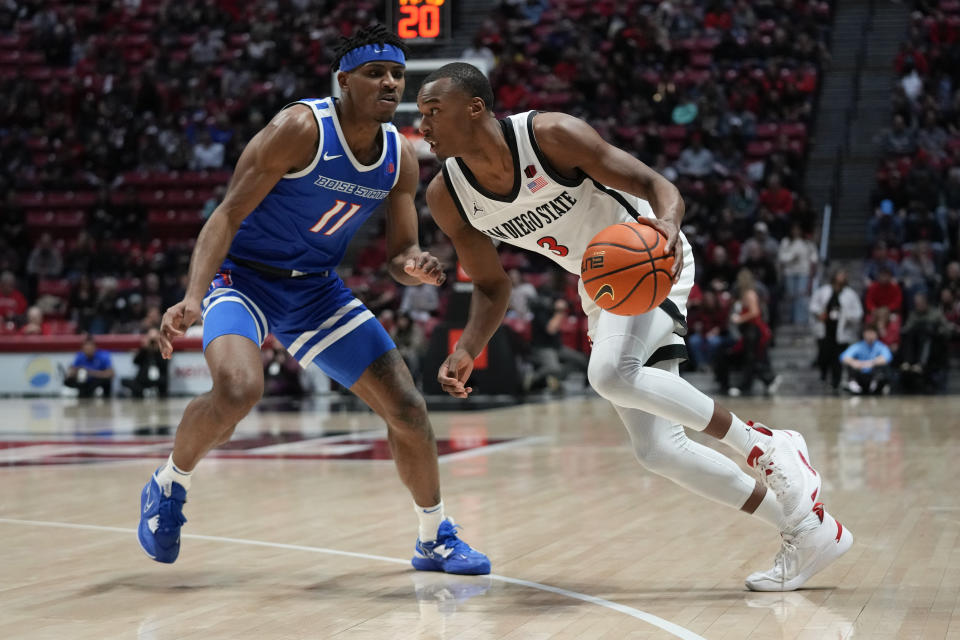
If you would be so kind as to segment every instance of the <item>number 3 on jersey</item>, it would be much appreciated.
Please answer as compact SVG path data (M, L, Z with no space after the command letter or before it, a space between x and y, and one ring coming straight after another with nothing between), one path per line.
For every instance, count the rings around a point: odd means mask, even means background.
M564 257L568 255L569 251L568 247L558 244L556 239L552 236L545 236L536 241L537 245L550 251L560 257Z
M339 213L349 204L346 201L336 200L335 205L325 212L319 220L310 230L311 232L318 233ZM350 203L347 212L341 216L338 220L323 233L328 236L334 233L345 223L360 209L361 205Z

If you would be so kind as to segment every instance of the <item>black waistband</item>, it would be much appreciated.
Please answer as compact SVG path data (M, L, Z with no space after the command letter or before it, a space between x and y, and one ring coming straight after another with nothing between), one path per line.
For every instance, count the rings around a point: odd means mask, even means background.
M226 258L238 265L252 270L263 275L276 278L296 278L319 277L328 277L331 272L327 270L311 273L302 272L295 270L282 268L254 261L241 258L228 254Z

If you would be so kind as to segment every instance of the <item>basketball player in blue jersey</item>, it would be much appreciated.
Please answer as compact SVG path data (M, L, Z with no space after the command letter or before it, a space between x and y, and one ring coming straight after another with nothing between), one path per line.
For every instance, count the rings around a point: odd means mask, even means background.
M428 75L419 91L420 129L433 152L443 159L440 172L427 187L427 202L438 225L452 240L462 265L474 283L470 313L462 338L440 368L437 380L454 397L466 397L474 359L500 325L507 308L512 283L500 264L493 240L506 242L544 255L578 276L584 249L596 233L613 224L635 220L661 231L675 259L672 292L660 308L638 316L622 317L603 310L579 287L593 345L588 374L594 389L613 404L629 433L638 459L645 467L703 496L741 510L778 529L783 543L772 570L752 574L745 582L751 590L795 590L851 547L853 536L817 503L822 481L811 465L802 435L744 422L679 376L679 362L684 356L685 304L695 276L690 245L680 230L685 205L675 186L629 154L606 143L586 122L565 114L528 112L497 121L491 110L493 93L487 78L472 65L453 62ZM746 475L734 461L687 438L686 427L715 437L744 456L759 478Z
M225 196L201 231L191 260L186 297L166 311L162 323L162 354L170 358L173 339L202 317L204 354L213 380L213 390L194 399L184 411L169 460L156 471L142 491L138 537L143 550L156 561L171 563L178 557L184 504L194 468L209 450L229 440L237 424L261 398L263 387L261 344L271 332L303 367L316 366L364 400L387 423L389 444L401 479L412 494L420 524L412 565L417 569L462 574L489 574L489 559L458 538L455 525L444 517L439 484L436 444L423 400L393 342L376 319L346 287L334 271L354 233L385 199L387 203L387 243L390 275L405 285L442 285L445 272L436 258L418 247L418 219L413 200L419 183L418 161L410 143L390 123L404 90L405 45L380 25L361 30L341 43L334 66L343 98L302 100L284 109L245 146Z

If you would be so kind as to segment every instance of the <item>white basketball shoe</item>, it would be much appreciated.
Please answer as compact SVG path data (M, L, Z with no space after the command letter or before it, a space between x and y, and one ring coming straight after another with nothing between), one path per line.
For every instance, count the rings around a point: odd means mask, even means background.
M745 582L747 588L753 591L792 591L802 586L812 577L848 551L854 541L852 533L825 511L822 503L817 503L813 510L819 520L819 525L795 535L782 534L782 546L775 559L773 568L765 572L759 572L749 575Z
M747 458L747 464L758 472L762 482L773 491L783 510L783 531L792 531L810 513L820 496L822 484L820 474L811 466L809 453L804 438L800 433L793 431L771 429L759 423L747 422L749 426L770 437L765 445L759 444L753 447Z

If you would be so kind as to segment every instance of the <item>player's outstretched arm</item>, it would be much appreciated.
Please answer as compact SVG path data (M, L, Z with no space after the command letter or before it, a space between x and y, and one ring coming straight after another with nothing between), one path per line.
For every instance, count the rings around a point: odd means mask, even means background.
M183 334L200 316L202 299L214 275L226 256L233 238L242 221L247 217L285 174L308 165L315 155L318 138L316 120L308 107L298 105L282 111L247 144L239 159L223 200L213 212L201 231L191 258L187 290L183 300L169 308L163 316L160 337L161 356L168 359L172 353L172 339Z
M668 245L674 256L673 280L677 281L681 272L683 254L679 241L680 228L685 210L683 199L675 186L655 171L628 153L608 143L587 123L570 115L559 113L543 113L534 119L534 131L538 144L553 166L562 173L575 175L579 169L601 184L641 197L649 202L658 220L642 219L638 221L653 226L666 236Z
M405 137L401 137L401 150L400 173L397 183L389 195L386 222L386 233L388 264L388 269L394 279L404 285L417 285L422 284L441 285L445 279L444 267L436 257L420 248L418 239L419 221L415 203L416 192L419 185L419 163L412 145Z
M456 347L443 363L438 374L438 380L445 391L456 397L466 397L473 390L465 385L472 371L474 360L500 325L507 309L512 285L500 262L498 253L491 240L466 222L459 214L441 173L432 180L427 189L426 198L432 215L437 224L452 241L461 265L473 281L474 285L468 320L462 336Z

